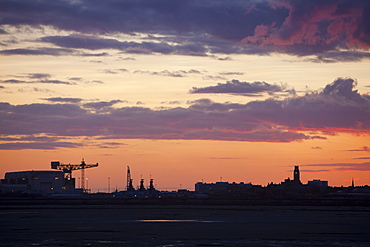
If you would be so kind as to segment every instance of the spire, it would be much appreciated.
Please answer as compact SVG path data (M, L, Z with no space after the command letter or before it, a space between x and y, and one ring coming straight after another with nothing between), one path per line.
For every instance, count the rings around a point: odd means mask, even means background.
M355 187L354 183L354 179L352 177L352 180L351 187Z

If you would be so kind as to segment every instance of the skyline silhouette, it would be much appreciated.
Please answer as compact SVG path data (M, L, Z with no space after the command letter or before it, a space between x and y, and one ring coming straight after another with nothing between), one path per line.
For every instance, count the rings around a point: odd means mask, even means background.
M369 0L313 1L237 0L233 1L215 0L149 0L63 1L0 1L0 98L0 172L45 169L51 160L59 160L63 163L76 163L83 157L87 160L100 162L99 169L87 170L89 188L95 191L106 189L109 176L111 188L125 188L126 167L130 166L140 172L133 175L134 181L140 181L140 174L148 181L151 174L158 189L191 188L199 181L241 181L257 184L278 183L291 172L291 167L298 164L304 174L303 183L319 178L335 186L351 184L352 178L358 186L370 184L370 150L369 146L370 120L369 72L370 62Z

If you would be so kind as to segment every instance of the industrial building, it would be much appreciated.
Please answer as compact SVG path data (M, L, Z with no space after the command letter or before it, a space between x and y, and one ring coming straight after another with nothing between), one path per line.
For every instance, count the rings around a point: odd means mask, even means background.
M0 194L11 193L40 194L42 195L71 194L87 192L84 186L84 171L88 168L97 167L99 163L93 164L86 164L83 158L81 164L64 164L58 161L51 161L51 169L55 169L57 170L30 171L8 172L5 175L4 179L1 179L0 188ZM72 177L72 171L76 170L81 170L81 189L75 189L75 178Z
M311 186L327 187L328 187L328 181L323 181L319 179L315 179L311 181L308 181L308 185Z
M5 174L5 178L1 180L0 189L1 193L17 193L38 194L45 195L57 193L62 193L63 187L63 180L64 176L62 171L30 171L8 172Z
M238 183L232 182L234 183L223 182L209 183L199 182L195 184L195 192L198 193L218 193L231 192L244 191L244 190L252 188L253 186L255 186L250 183L246 183L240 182L242 183Z

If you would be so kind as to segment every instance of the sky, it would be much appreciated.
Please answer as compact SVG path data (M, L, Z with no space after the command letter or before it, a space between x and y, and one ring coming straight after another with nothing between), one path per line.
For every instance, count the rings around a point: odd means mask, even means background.
M349 186L353 178L355 185L370 185L370 2L366 0L131 0L29 0L1 0L0 6L0 175L10 171L48 170L52 160L79 165L83 158L87 164L99 163L99 167L85 170L89 188L94 192L104 192L115 189L124 190L126 185L126 168L130 166L135 187L143 177L147 186L151 177L157 189L165 190L186 189L193 190L196 182L248 182L265 186L270 182L279 183L292 175L294 166L299 164L302 183L315 179L328 180L330 186ZM79 185L81 173L76 170L73 175Z

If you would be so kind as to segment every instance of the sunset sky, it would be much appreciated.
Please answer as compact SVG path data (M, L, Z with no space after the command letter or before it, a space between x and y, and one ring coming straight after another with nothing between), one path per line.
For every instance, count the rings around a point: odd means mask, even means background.
M87 163L99 163L99 167L86 170L92 192L107 191L108 177L112 189L124 189L126 182L126 167L130 165L135 187L142 176L149 186L149 179L153 177L157 189L170 190L181 188L194 189L195 182L248 182L265 186L271 182L278 183L291 176L295 164L300 166L302 183L315 179L327 180L331 186L349 186L353 178L356 185L370 185L370 0L137 0L0 0L0 178L8 171L49 170L51 161L79 164L83 157ZM77 179L81 172L75 171L72 175Z

